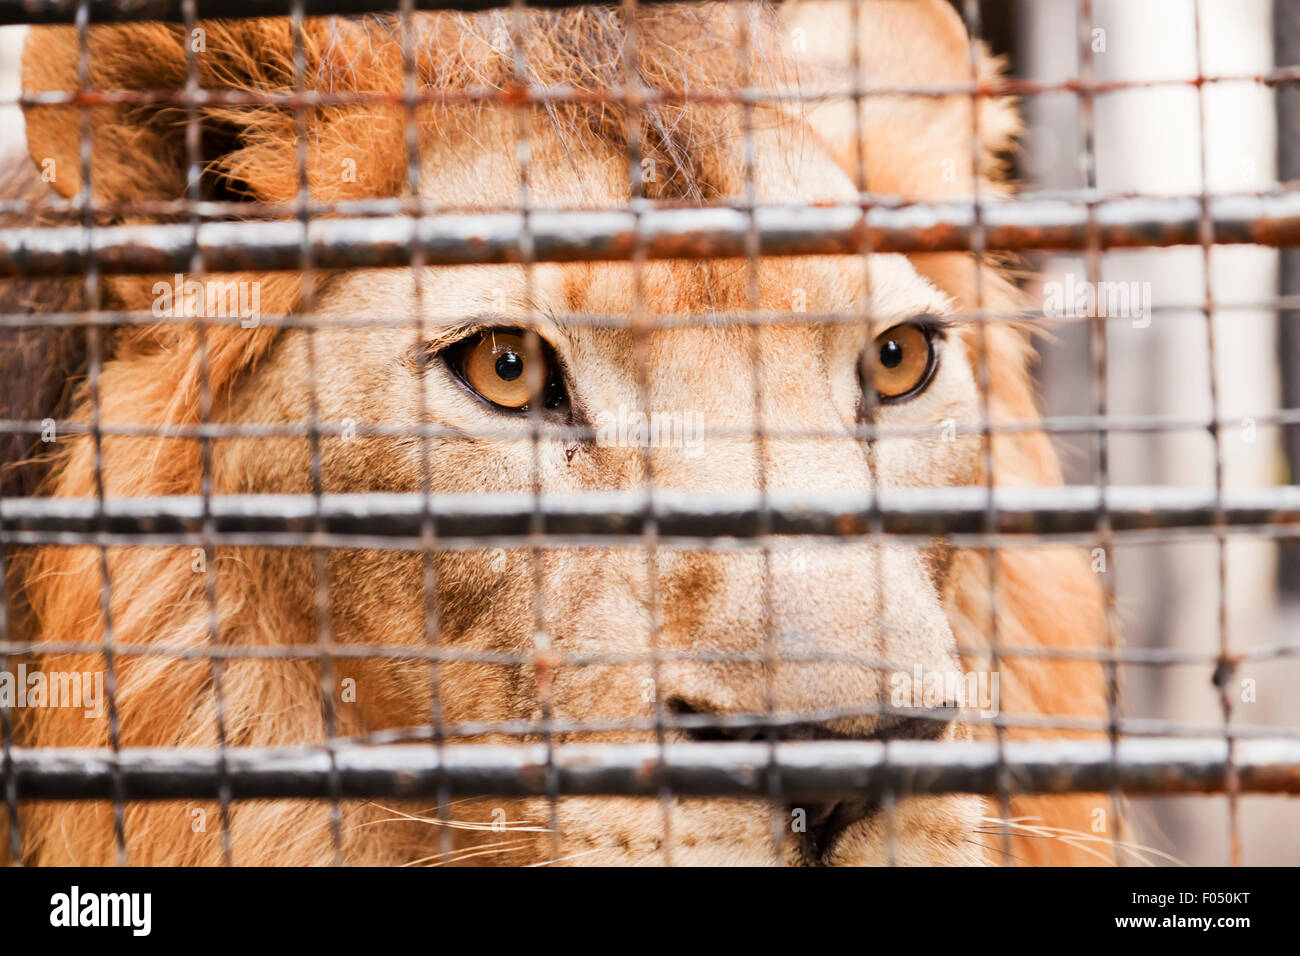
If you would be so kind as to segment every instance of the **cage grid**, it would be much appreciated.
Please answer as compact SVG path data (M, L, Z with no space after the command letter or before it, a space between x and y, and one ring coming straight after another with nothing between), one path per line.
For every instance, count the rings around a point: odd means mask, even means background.
M892 862L896 800L915 794L972 793L994 797L1006 813L1013 795L1093 792L1123 794L1226 793L1233 863L1240 863L1238 795L1300 792L1300 731L1236 722L1227 682L1240 663L1300 656L1296 641L1233 650L1226 621L1226 540L1240 535L1280 541L1300 538L1300 487L1225 487L1221 432L1235 422L1218 414L1212 315L1235 309L1295 309L1295 296L1220 303L1208 278L1211 249L1226 244L1300 246L1300 195L1288 183L1265 192L1161 197L1097 192L1094 101L1107 94L1165 83L1195 88L1200 106L1200 181L1206 179L1204 87L1248 81L1273 88L1300 82L1300 65L1248 76L1207 74L1200 61L1201 24L1196 0L1197 76L1192 80L1099 81L1092 73L1090 0L1076 0L1080 69L1066 84L979 78L980 3L957 2L970 36L970 84L847 88L809 98L970 97L973 117L982 98L1072 93L1078 100L1085 188L1004 198L976 195L951 203L907 201L867 191L859 108L856 204L769 206L756 201L752 108L800 93L762 89L751 75L749 3L735 0L742 75L732 95L648 88L635 79L638 8L661 0L623 0L625 85L595 94L533 83L526 65L527 10L579 6L570 0L508 4L516 90L443 91L418 84L413 16L421 11L502 9L502 3L467 0L0 0L0 23L75 23L81 48L78 92L21 94L16 105L76 107L82 116L81 195L41 206L52 225L0 227L0 279L84 277L86 311L0 315L0 329L64 326L86 330L91 421L57 420L59 434L93 436L97 494L89 499L14 497L0 500L0 561L11 547L92 545L99 550L103 636L77 644L22 640L0 627L0 671L24 655L87 652L105 659L110 747L92 750L18 747L10 707L0 707L11 858L21 859L20 819L24 800L112 800L119 860L126 864L125 807L130 800L219 799L223 858L232 862L230 806L237 799L306 797L330 802L335 863L342 862L342 800L432 796L445 822L453 796L547 796L554 857L561 857L557 805L567 795L657 797L663 807L664 853L670 860L673 797L743 795L769 799L776 859L790 800L875 799L883 804ZM982 437L988 480L982 487L879 488L856 494L803 494L767 489L719 496L659 489L649 462L641 492L543 493L536 459L543 429L536 402L529 411L535 488L525 493L435 494L429 484L429 443L464 430L330 421L318 409L316 331L341 327L438 328L424 312L424 266L521 264L528 290L538 262L626 261L634 266L635 303L628 315L560 313L555 322L633 330L641 397L647 395L645 339L654 328L732 326L749 329L756 391L762 392L756 330L793 316L759 309L757 265L764 257L932 252L971 252L976 263L977 303L958 317L977 326L982 420L956 432ZM765 628L771 629L772 558L811 535L824 544L936 539L988 552L1045 542L1095 546L1211 538L1218 546L1219 646L1211 651L1126 647L1117 638L1112 574L1107 577L1106 631L1095 648L1041 648L1008 643L992 610L990 646L957 651L1005 657L1098 661L1107 675L1107 718L960 713L955 720L994 728L993 740L789 741L778 730L848 715L894 716L888 704L777 713L770 690L762 714L672 714L659 693L658 669L670 661L847 661L880 671L907 665L869 654L778 651L770 635L760 651L661 648L655 620L646 653L577 653L553 646L546 632L542 561L547 549L596 545L644 550L654 611L656 552L674 549L753 551L764 561ZM1112 415L1107 405L1107 316L1054 317L1037 310L1006 313L986 308L979 284L990 253L1082 251L1090 281L1100 282L1105 251L1199 245L1207 279L1195 307L1206 323L1212 416ZM104 275L179 274L410 267L417 282L410 316L317 314L310 280L294 313L262 315L261 325L306 330L310 413L302 424L229 425L213 422L206 330L239 317L176 318L102 308ZM571 211L535 207L530 191L529 110L553 104L604 100L629 104L717 101L744 110L745 194L705 208L664 208L645 199L636 111L628 111L630 199L625 208ZM517 116L520 201L506 210L465 212L415 198L320 203L308 189L308 114L316 107L368 103L401 105L406 119L407 188L420 195L421 168L415 111L430 102L509 102ZM253 94L201 89L194 51L187 46L184 91L91 89L87 35L92 24L165 19L191 30L204 19L289 16L293 31L294 91ZM535 668L649 663L654 696L652 715L623 721L557 718L539 679L539 720L448 722L441 711L440 666L464 661ZM200 424L168 426L101 423L98 406L107 328L186 322L199 329ZM1084 415L993 421L984 336L989 323L1031 321L1087 324L1092 408ZM530 551L535 647L529 654L461 650L440 642L435 553L503 547ZM307 647L222 645L214 549L234 546L309 548L314 557L316 643ZM201 108L267 104L290 109L295 120L298 197L288 204L227 203L199 198ZM326 553L339 547L415 551L423 555L427 645L337 643L332 633ZM200 547L204 551L208 644L124 643L114 637L109 548ZM127 204L93 199L90 109L109 103L184 109L187 197ZM114 662L134 655L209 662L219 745L202 749L121 747ZM229 745L223 720L222 669L231 659L315 660L328 738L322 747L256 748ZM306 17L394 14L402 48L405 88L386 94L309 91L303 37ZM333 719L337 662L357 657L424 662L433 701L427 725L342 738ZM203 487L199 496L115 497L103 492L103 440L114 435L197 439ZM1214 486L1183 488L1113 485L1108 470L1109 434L1205 431L1215 444ZM321 442L348 427L357 435L414 439L425 466L420 493L325 493ZM310 441L311 494L220 495L212 490L212 443L222 438L301 437ZM744 259L750 307L741 311L653 315L647 310L642 266L653 259ZM995 487L991 437L1022 430L1092 438L1099 458L1095 484L1047 488ZM1197 722L1124 717L1116 674L1118 667L1212 666L1222 719ZM822 432L768 430L757 413L752 429L705 426L705 438L814 439ZM654 743L565 743L564 734L616 730L652 732ZM855 438L932 437L947 426L856 425ZM1097 739L1013 740L1004 732L1013 727L1105 734ZM28 441L49 423L6 417L0 435ZM752 738L725 742L669 740L675 730L718 730ZM797 322L865 324L870 312L810 313ZM1258 413L1259 424L1300 425L1300 408ZM592 440L592 428L547 425L547 436ZM105 226L100 218L128 214L173 221ZM533 312L522 321L531 349L540 349ZM971 129L971 168L980 164L978 129ZM487 734L514 742L447 744ZM25 202L3 201L0 214L29 212ZM996 561L989 560L989 597L997 599ZM442 855L450 857L450 828L441 827Z

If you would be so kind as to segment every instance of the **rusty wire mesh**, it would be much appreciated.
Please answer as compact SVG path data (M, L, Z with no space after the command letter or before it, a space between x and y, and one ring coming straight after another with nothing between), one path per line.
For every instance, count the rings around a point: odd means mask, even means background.
M347 424L318 417L292 424L226 424L209 421L210 395L200 425L164 427L69 420L56 423L60 435L155 436L199 440L209 468L212 442L229 438L304 437L312 443L312 495L214 495L206 471L201 496L128 497L0 499L0 544L12 547L94 545L101 555L105 611L112 605L107 550L125 547L306 547L316 556L318 609L330 607L324 553L332 547L440 551L525 547L536 562L547 548L582 546L781 551L795 538L931 540L991 550L1054 542L1112 551L1118 543L1213 541L1219 549L1220 646L1202 650L1121 645L1111 617L1095 648L1020 647L992 634L992 661L1019 656L1098 661L1109 674L1108 719L1003 715L985 721L997 739L963 744L936 741L684 742L664 736L674 731L764 731L845 713L672 714L656 692L650 715L629 720L556 718L542 701L539 720L450 723L435 709L426 725L348 738L334 734L333 665L350 657L421 661L431 668L454 661L529 668L697 660L764 662L768 651L570 652L543 644L527 655L465 651L440 641L432 594L427 646L337 643L323 612L316 645L263 647L220 643L215 580L206 572L213 640L201 646L117 643L110 626L80 643L50 643L0 633L0 670L28 653L103 653L108 674L111 747L101 751L16 747L9 708L2 707L4 780L14 858L21 856L18 824L25 800L112 799L122 862L126 860L122 807L130 800L219 798L226 858L230 858L228 806L241 798L304 797L333 801L336 859L341 859L339 801L352 798L435 797L443 814L451 796L580 795L742 795L784 802L869 797L886 803L918 793L978 793L1007 804L1013 794L1099 791L1119 794L1227 793L1234 836L1241 793L1300 793L1300 734L1235 722L1227 682L1238 666L1300 656L1294 640L1233 649L1224 618L1225 541L1239 536L1286 542L1300 535L1300 487L1225 487L1221 443L1234 417L1111 414L1107 404L1107 318L1085 315L1093 386L1089 412L1020 422L984 420L956 431L981 437L1027 430L1094 441L1099 461L1091 483L1054 488L904 488L833 495L771 491L703 496L647 486L633 493L323 493L320 442L345 433L428 442L465 433L431 425ZM1108 250L1194 245L1204 249L1207 279L1197 300L1214 362L1213 315L1237 307L1295 309L1294 297L1261 297L1245 305L1217 300L1208 279L1211 248L1227 244L1300 245L1300 194L1286 184L1265 191L1177 196L1106 196L1096 189L1093 104L1098 98L1161 82L1095 80L1090 53L1091 3L1061 1L1077 11L1079 72L1066 82L997 81L848 90L853 103L878 95L930 98L1069 95L1077 100L1085 173L1083 188L1060 194L924 203L864 192L856 204L766 207L752 201L753 169L739 201L702 208L658 208L641 200L603 211L518 208L464 214L411 198L320 204L304 185L292 210L200 198L118 205L80 196L44 206L58 225L0 228L0 278L84 277L89 310L0 315L0 329L65 326L84 329L92 342L87 376L92 397L103 369L103 330L194 319L100 308L105 275L521 264L528 282L537 263L716 258L779 256L1080 251L1095 283ZM133 655L210 661L220 715L221 669L229 660L298 658L318 662L329 740L324 748L246 748L152 750L119 747L113 696L113 661ZM200 18L289 15L297 37L307 16L393 12L392 0L162 2L0 0L0 23L73 23L84 43L91 23L163 19L194 29ZM1159 434L1173 429L1208 433L1215 446L1215 484L1190 488L1115 485L1108 474L1107 439L1111 434ZM291 109L300 128L315 107L366 101L367 95L305 89L299 40L295 93L254 94L198 89L193 61L188 89L26 94L21 105L172 105L196 128L199 106L267 102ZM1202 666L1220 689L1221 710L1198 722L1125 717L1114 672L1120 667ZM770 325L793 317L757 307L742 310L646 316L640 297L632 315L569 314L567 324L619 328ZM318 315L309 294L293 314L263 316L266 327L427 327L422 316ZM1228 82L1284 87L1300 80L1300 66L1280 64L1270 72L1167 81L1196 91ZM369 99L414 109L425 102L502 98L497 90L453 94L414 85ZM532 85L522 70L510 100L521 111L582 98L572 90ZM556 743L568 733L653 730L653 744ZM932 437L944 426L902 427L863 423L851 430L857 439ZM484 10L495 3L416 0L396 11L403 38L416 9ZM1101 739L1008 740L1006 727L1100 732ZM959 317L974 324L1051 319L1038 310L1002 314L979 304ZM49 423L6 417L0 434L35 441ZM1278 407L1252 416L1259 426L1300 426L1300 409ZM607 95L639 103L688 97L686 91L625 89ZM776 96L741 79L730 102L748 107ZM863 323L863 314L800 312L800 323ZM165 223L101 225L95 217L127 213L172 218ZM982 40L980 3L959 3L973 46ZM592 429L568 425L547 434L590 441ZM191 186L198 186L196 132L187 139ZM510 30L525 30L524 3L513 4ZM515 742L445 744L491 733ZM628 0L621 6L631 25L647 0ZM752 430L715 427L709 436L752 437ZM816 438L817 432L766 433L766 439ZM892 664L864 653L852 659L868 668ZM0 213L24 213L25 202L3 200ZM80 160L89 183L96 158L86 149ZM204 327L241 322L232 316L202 319ZM286 216L292 219L228 221L231 216ZM864 704L858 713L889 713L881 704Z

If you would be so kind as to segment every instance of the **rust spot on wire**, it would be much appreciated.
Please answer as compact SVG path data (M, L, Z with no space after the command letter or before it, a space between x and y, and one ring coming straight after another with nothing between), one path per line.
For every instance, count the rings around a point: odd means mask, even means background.
M532 101L529 88L525 85L508 85L501 88L498 93L496 99L499 103L509 106L521 106L526 105Z
M1212 684L1221 690L1226 688L1236 671L1243 658L1240 654L1225 653L1218 658L1212 677Z
M538 650L533 657L533 666L539 694L545 695L551 689L555 673L563 663L563 657L552 650Z

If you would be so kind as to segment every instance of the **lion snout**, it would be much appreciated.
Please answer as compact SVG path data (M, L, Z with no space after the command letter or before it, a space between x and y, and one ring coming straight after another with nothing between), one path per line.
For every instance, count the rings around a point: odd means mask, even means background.
M683 716L687 736L725 738L753 730L754 721L707 726L703 716L770 715L766 730L781 739L938 739L950 735L957 711L964 705L954 640L935 587L914 549L896 546L850 545L807 550L796 559L772 557L765 567L760 554L696 557L669 575L671 594L680 598L666 606L664 642L687 651L661 670L661 698ZM926 687L941 689L938 696L920 693ZM686 589L683 577L696 583Z

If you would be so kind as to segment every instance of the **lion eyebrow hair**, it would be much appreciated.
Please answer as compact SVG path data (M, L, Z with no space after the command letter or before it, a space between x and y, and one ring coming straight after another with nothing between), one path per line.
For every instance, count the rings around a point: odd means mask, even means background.
M942 338L958 327L962 323L954 316L928 311L904 317L877 315L870 316L870 331L873 336L881 334L899 326L906 325L914 326Z
M539 308L522 315L514 315L495 312L480 312L459 317L437 320L427 320L423 323L424 345L431 350L440 349L479 332L504 329L534 329L545 338L552 338L560 334L560 324L549 309Z
M484 326L476 317L450 317L434 319L426 318L405 328L417 330L423 345L434 350L453 343L473 333Z
M944 335L958 324L957 319L953 316L927 312L915 316L901 324L910 324L931 332Z

